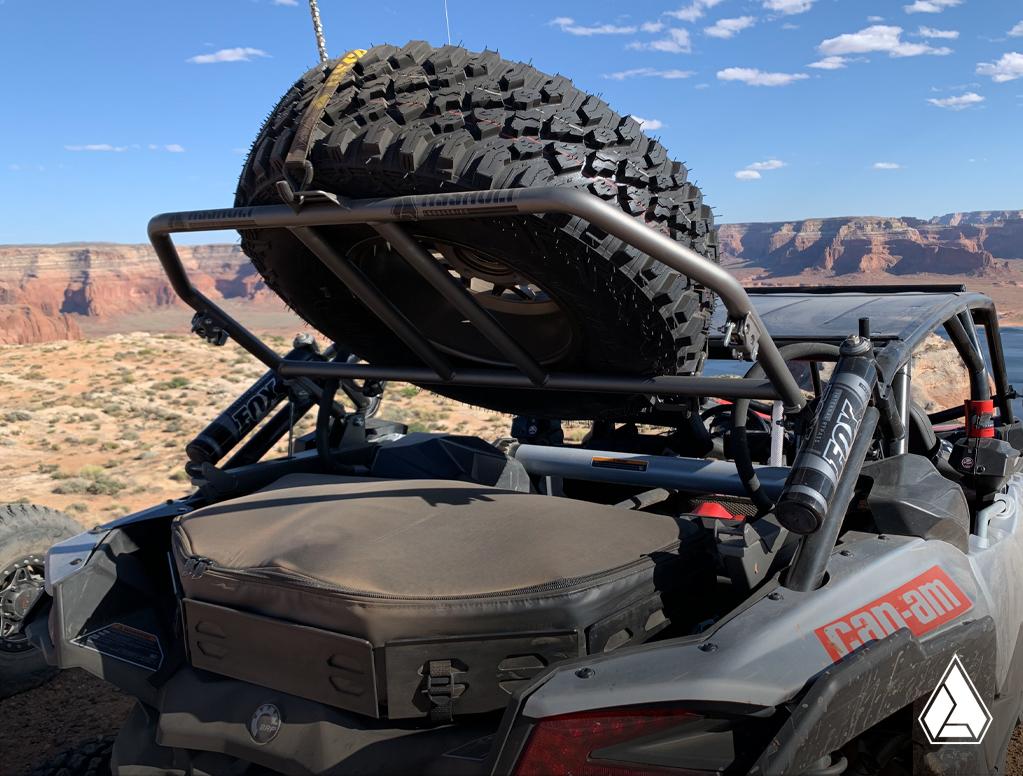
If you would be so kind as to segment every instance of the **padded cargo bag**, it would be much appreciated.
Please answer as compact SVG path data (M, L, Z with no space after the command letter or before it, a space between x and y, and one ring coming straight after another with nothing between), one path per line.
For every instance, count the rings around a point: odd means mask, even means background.
M173 526L173 548L183 590L189 652L193 666L374 717L450 719L454 715L502 709L510 693L554 662L643 642L666 626L680 593L691 602L701 600L700 583L713 576L697 549L703 534L686 520L448 480L387 480L317 475L289 475L263 491L201 509L177 519Z

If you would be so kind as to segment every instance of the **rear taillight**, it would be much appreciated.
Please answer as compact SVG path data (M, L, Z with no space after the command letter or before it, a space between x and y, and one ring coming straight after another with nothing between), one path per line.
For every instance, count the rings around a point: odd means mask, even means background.
M645 708L625 707L551 717L539 721L532 731L515 770L515 776L653 776L677 775L689 772L676 769L619 761L593 755L595 752L676 727L681 723L696 719L698 715L672 708Z

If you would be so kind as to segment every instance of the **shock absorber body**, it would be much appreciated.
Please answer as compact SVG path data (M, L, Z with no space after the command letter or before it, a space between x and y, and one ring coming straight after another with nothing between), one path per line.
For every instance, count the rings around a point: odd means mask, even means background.
M839 481L847 465L850 453L877 381L877 371L870 340L859 336L851 336L843 343L839 361L820 401L812 429L806 437L797 455L776 508L777 519L785 527L796 534L811 534L819 529L828 513Z
M289 394L285 382L271 369L253 383L244 393L215 419L186 446L186 452L190 465L198 466L204 463L216 464L263 420ZM303 361L314 360L324 360L311 337L296 337L293 350L287 354L286 359Z

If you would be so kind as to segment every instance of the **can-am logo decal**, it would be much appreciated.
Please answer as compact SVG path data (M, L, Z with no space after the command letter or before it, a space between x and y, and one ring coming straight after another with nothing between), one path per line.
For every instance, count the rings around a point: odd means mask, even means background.
M931 744L980 744L990 725L992 718L958 656L954 655L937 687L929 699L918 720Z
M908 627L915 636L919 637L958 617L972 607L972 601L939 566L935 566L900 587L841 617L819 628L815 632L822 645L835 662L869 641L885 638L903 627Z

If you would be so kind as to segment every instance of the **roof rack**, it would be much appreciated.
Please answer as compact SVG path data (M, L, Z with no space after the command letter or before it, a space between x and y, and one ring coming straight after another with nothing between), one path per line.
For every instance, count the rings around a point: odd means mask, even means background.
M787 413L799 412L805 404L804 397L742 285L723 268L587 192L565 188L530 188L404 196L378 199L341 199L325 192L294 192L282 181L281 195L286 204L166 213L153 217L148 228L150 240L175 292L196 311L282 377L396 380L418 383L680 396L708 396L782 401ZM446 274L408 233L402 222L521 216L556 212L581 218L716 293L727 311L724 342L739 356L760 362L767 379L667 375L650 377L607 374L549 372L463 289ZM299 362L284 359L192 285L171 237L173 233L287 228L410 348L422 366ZM320 231L322 227L354 224L372 226L429 283L433 285L516 369L456 367L410 323L397 307L346 257L335 251Z

